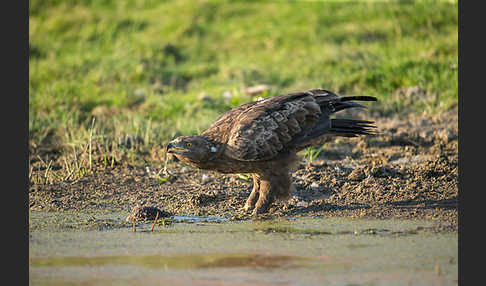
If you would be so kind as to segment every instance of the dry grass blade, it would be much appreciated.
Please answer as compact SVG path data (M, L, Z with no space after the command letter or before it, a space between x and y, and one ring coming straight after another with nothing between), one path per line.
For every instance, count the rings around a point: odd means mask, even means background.
M46 168L44 176L45 182L45 184L49 184L49 177L52 164L53 161L51 160L50 159L49 163Z
M156 223L158 219L159 212L157 212L156 215L155 219L151 227L151 230L150 231L152 232Z
M92 167L92 137L94 126L95 121L95 117L93 117L93 118L90 130L89 139L89 168L91 171Z

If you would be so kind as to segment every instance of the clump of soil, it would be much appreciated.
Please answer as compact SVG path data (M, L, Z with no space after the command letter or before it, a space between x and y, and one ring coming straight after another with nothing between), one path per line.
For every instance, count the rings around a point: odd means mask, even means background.
M136 205L131 211L130 215L126 218L127 223L128 222L141 221L154 220L157 218L169 217L172 215L171 214L156 207L152 206L146 206Z
M302 161L299 167L292 173L295 189L288 201L275 203L267 216L295 217L300 216L346 216L383 218L392 217L429 219L436 220L439 230L457 230L458 166L458 140L457 109L452 111L433 116L411 114L406 117L382 118L376 119L379 135L354 138L338 138L335 142L327 144L317 159L312 162ZM145 166L118 165L112 168L100 168L80 180L72 182L67 181L50 185L34 185L29 188L29 203L32 210L56 211L87 210L125 210L128 214L135 205L156 205L175 215L210 215L226 217L233 219L245 219L251 217L241 209L251 190L252 181L244 176L219 174L215 172L198 170L192 167L183 165L179 162L171 162L169 168L175 175L169 180L159 180L147 174ZM149 166L160 171L163 167L162 161L159 166Z

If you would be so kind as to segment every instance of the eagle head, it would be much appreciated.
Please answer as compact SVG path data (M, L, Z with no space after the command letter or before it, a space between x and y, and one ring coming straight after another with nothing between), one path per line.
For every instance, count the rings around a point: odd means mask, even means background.
M202 136L181 136L168 143L166 147L166 152L174 154L180 161L201 162L207 160L213 154L218 153L218 147L214 144Z

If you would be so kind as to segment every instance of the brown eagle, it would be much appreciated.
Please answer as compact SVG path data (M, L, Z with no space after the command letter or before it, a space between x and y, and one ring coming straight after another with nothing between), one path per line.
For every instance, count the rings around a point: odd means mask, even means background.
M166 147L166 151L173 154L180 160L202 169L213 170L224 173L251 173L253 178L253 187L244 207L246 211L252 210L253 215L264 213L274 201L287 199L292 191L292 185L290 172L298 161L297 152L309 146L319 146L336 136L354 137L358 135L374 134L374 122L354 119L330 119L331 115L341 110L355 107L364 108L364 106L352 101L376 101L376 97L366 96L355 96L341 97L327 90L318 89L277 96L245 104L234 108L221 115L207 130L196 136L181 136L170 142Z

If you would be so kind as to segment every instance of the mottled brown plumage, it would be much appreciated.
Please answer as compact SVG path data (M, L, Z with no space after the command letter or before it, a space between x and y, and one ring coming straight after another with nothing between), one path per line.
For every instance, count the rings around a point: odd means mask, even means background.
M219 117L207 130L196 136L181 136L170 142L167 146L167 152L172 153L180 160L191 164L201 169L213 170L225 173L253 173L253 189L245 205L244 210L253 210L254 215L267 211L273 201L289 198L292 188L290 172L298 161L296 153L307 147L320 145L336 136L355 137L353 136L372 134L375 127L372 121L368 121L349 119L330 119L332 114L341 110L354 107L365 107L351 100L376 101L375 97L363 96L341 97L329 91L319 89L273 97L258 101L248 103L232 109Z

